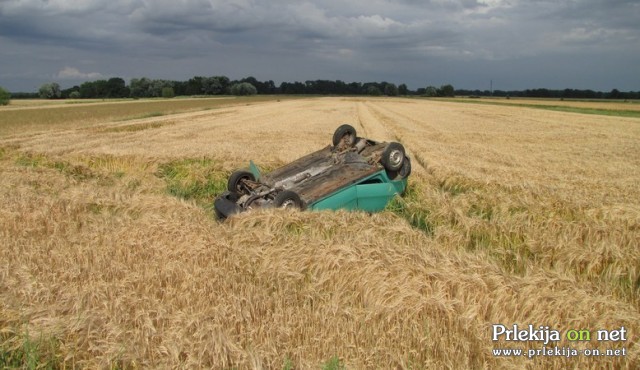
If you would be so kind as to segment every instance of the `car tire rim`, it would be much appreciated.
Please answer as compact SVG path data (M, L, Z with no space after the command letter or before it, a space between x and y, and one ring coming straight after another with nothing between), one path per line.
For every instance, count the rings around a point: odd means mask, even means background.
M401 165L404 158L402 151L398 150L394 150L390 153L389 158L389 160L390 164L394 167L398 167Z
M349 146L353 144L355 140L354 139L353 135L349 134L348 134L344 136L343 139L346 145L350 145Z
M291 208L295 207L296 204L294 200L290 199L283 201L281 207L284 208Z
M246 177L243 177L239 179L236 185L236 189L238 192L242 192L243 190L244 181L250 179Z

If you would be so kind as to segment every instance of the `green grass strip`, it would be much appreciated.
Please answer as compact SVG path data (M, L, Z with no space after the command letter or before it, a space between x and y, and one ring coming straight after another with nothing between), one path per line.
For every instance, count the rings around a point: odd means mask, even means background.
M566 112L584 114L612 116L623 117L640 118L640 111L612 109L592 108L573 107L554 105L544 105L520 103L486 101L455 99L438 99L439 101L443 101L459 103L506 106L521 107L539 109Z

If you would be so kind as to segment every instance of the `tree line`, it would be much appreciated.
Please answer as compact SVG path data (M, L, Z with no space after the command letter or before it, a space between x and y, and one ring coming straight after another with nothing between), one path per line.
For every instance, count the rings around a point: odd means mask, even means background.
M616 89L606 92L573 89L555 90L542 88L517 91L490 90L473 90L455 89L450 83L439 87L429 86L412 90L405 84L398 85L387 82L346 82L339 80L308 80L304 82L283 82L278 86L272 80L260 81L253 77L248 77L238 80L231 80L225 76L213 76L209 77L195 76L186 81L181 81L143 78L132 78L127 86L124 79L116 77L105 80L89 81L63 90L58 83L47 83L42 85L37 93L24 93L12 94L12 98L31 98L38 97L50 99L89 99L171 97L180 96L237 95L252 95L256 94L269 95L278 94L299 95L357 95L380 96L410 96L443 97L464 96L479 97L483 96L514 97L585 99L640 99L640 92L622 92Z
M197 76L185 81L178 81L144 78L133 78L127 86L123 79L118 77L107 80L90 81L67 89L61 89L58 83L47 83L42 85L37 93L38 97L50 99L83 98L137 98L160 97L214 95L249 95L260 94L264 95L283 94L340 95L351 95L394 96L416 94L407 88L406 84L396 85L388 82L348 83L341 81L320 80L290 83L282 82L278 87L273 80L260 81L253 77L249 77L238 80L231 80L225 76L217 76L207 77ZM453 96L453 87L449 85L437 90L442 97L448 95ZM18 96L22 97L34 97L32 96Z
M640 99L640 91L636 91L622 92L615 88L608 92L590 90L568 89L557 90L542 88L536 89L528 89L520 91L486 90L482 91L478 90L456 90L454 94L464 96L490 96L503 97L507 98L512 97L543 98L570 99Z

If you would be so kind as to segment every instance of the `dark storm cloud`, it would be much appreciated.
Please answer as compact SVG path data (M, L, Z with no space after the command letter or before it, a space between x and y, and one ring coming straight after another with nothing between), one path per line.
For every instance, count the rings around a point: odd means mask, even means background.
M640 4L636 1L614 0L548 0L396 0L311 1L257 0L3 0L0 4L0 84L10 81L14 85L31 86L44 76L79 81L84 77L116 75L125 77L186 78L196 75L226 74L233 78L253 75L259 78L289 81L320 78L354 80L394 80L418 87L428 83L453 83L457 86L475 88L474 84L500 73L507 75L510 88L523 88L539 86L560 87L555 72L559 70L576 71L574 76L561 79L568 87L606 89L612 87L601 83L609 78L622 89L640 89L636 72L620 77L620 70L631 69L640 61ZM591 76L594 86L584 80ZM26 82L31 73L33 82Z

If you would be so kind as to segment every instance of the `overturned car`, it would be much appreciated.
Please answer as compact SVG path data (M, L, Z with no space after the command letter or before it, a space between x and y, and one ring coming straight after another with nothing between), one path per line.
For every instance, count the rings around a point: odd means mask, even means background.
M316 210L333 209L363 210L369 212L381 211L393 197L404 192L407 186L407 179L411 172L411 162L402 145L396 142L378 142L357 136L354 128L349 125L341 125L334 133L331 145L300 158L267 174L262 174L252 161L248 170L240 170L232 173L228 180L228 190L214 201L215 214L220 219L224 219L234 214L257 208L274 207L306 209Z

